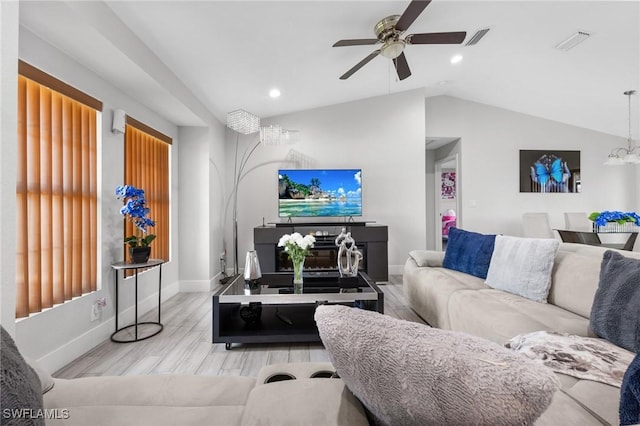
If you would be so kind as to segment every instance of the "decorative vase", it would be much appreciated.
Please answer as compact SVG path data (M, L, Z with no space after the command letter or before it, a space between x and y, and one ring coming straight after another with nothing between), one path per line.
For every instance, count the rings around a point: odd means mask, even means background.
M294 289L294 294L301 294L303 291L303 273L305 258L303 257L299 260L292 260L294 271L293 281Z
M262 276L261 271L259 260L257 254L255 250L247 251L244 272L244 277L245 283L251 288L259 288L259 282Z
M136 247L129 247L130 262L133 264L143 263L147 262L150 256L151 248L150 246L138 246Z

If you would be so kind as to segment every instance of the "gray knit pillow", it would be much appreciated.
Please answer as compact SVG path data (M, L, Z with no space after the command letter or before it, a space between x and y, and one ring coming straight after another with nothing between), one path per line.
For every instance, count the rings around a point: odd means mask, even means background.
M12 338L4 328L0 325L0 365L1 371L0 380L2 416L2 425L28 426L33 425L44 425L44 420L40 414L43 408L43 402L41 384L37 374L25 361L18 350Z
M341 378L381 424L396 425L490 424L499 425L532 424L549 405L559 384L551 370L521 355L490 341L463 333L441 330L368 311L339 305L317 307L315 319L323 342Z

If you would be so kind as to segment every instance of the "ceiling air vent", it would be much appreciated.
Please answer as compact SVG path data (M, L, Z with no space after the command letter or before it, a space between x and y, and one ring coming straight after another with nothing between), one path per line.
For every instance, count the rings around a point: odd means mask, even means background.
M465 43L465 46L472 46L476 44L489 32L490 28L487 27L476 31L476 33L471 37L467 43Z
M582 31L578 31L566 39L555 46L555 48L564 51L568 51L576 46L591 36L591 32Z

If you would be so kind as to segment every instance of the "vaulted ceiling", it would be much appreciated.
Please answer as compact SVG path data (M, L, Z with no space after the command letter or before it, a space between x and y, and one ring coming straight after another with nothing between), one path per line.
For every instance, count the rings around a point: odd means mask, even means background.
M409 45L404 50L413 75L399 82L391 61L380 55L345 81L338 77L379 46L331 47L338 39L375 38L373 27L379 19L403 12L410 1L122 1L104 2L21 1L20 6L21 25L178 125L203 125L211 116L225 122L226 112L241 108L265 117L413 89L423 89L426 97L445 94L620 136L627 136L628 106L624 91L630 89L640 90L640 1L433 1L413 23L407 33L467 31L465 42L480 28L491 29L477 45ZM579 30L592 35L567 53L553 47ZM633 97L634 137L638 137L640 94ZM271 88L278 88L283 94L275 100L268 96ZM464 57L457 65L449 62L455 53Z

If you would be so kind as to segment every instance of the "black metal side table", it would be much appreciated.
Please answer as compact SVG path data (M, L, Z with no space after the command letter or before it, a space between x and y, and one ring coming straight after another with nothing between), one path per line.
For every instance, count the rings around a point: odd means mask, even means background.
M146 262L142 263L131 263L123 261L110 264L115 271L115 332L111 334L111 340L118 343L126 343L135 342L147 339L160 333L163 329L163 325L161 322L161 290L162 264L166 261L162 259L150 259ZM138 273L139 269L156 267L157 266L159 270L158 285L158 322L138 322ZM135 322L122 328L118 328L118 298L119 276L119 271L125 271L128 270L135 270ZM149 324L159 326L157 330L150 334L140 338L138 336L138 326L143 324ZM135 329L133 339L116 338L118 333L132 327Z

